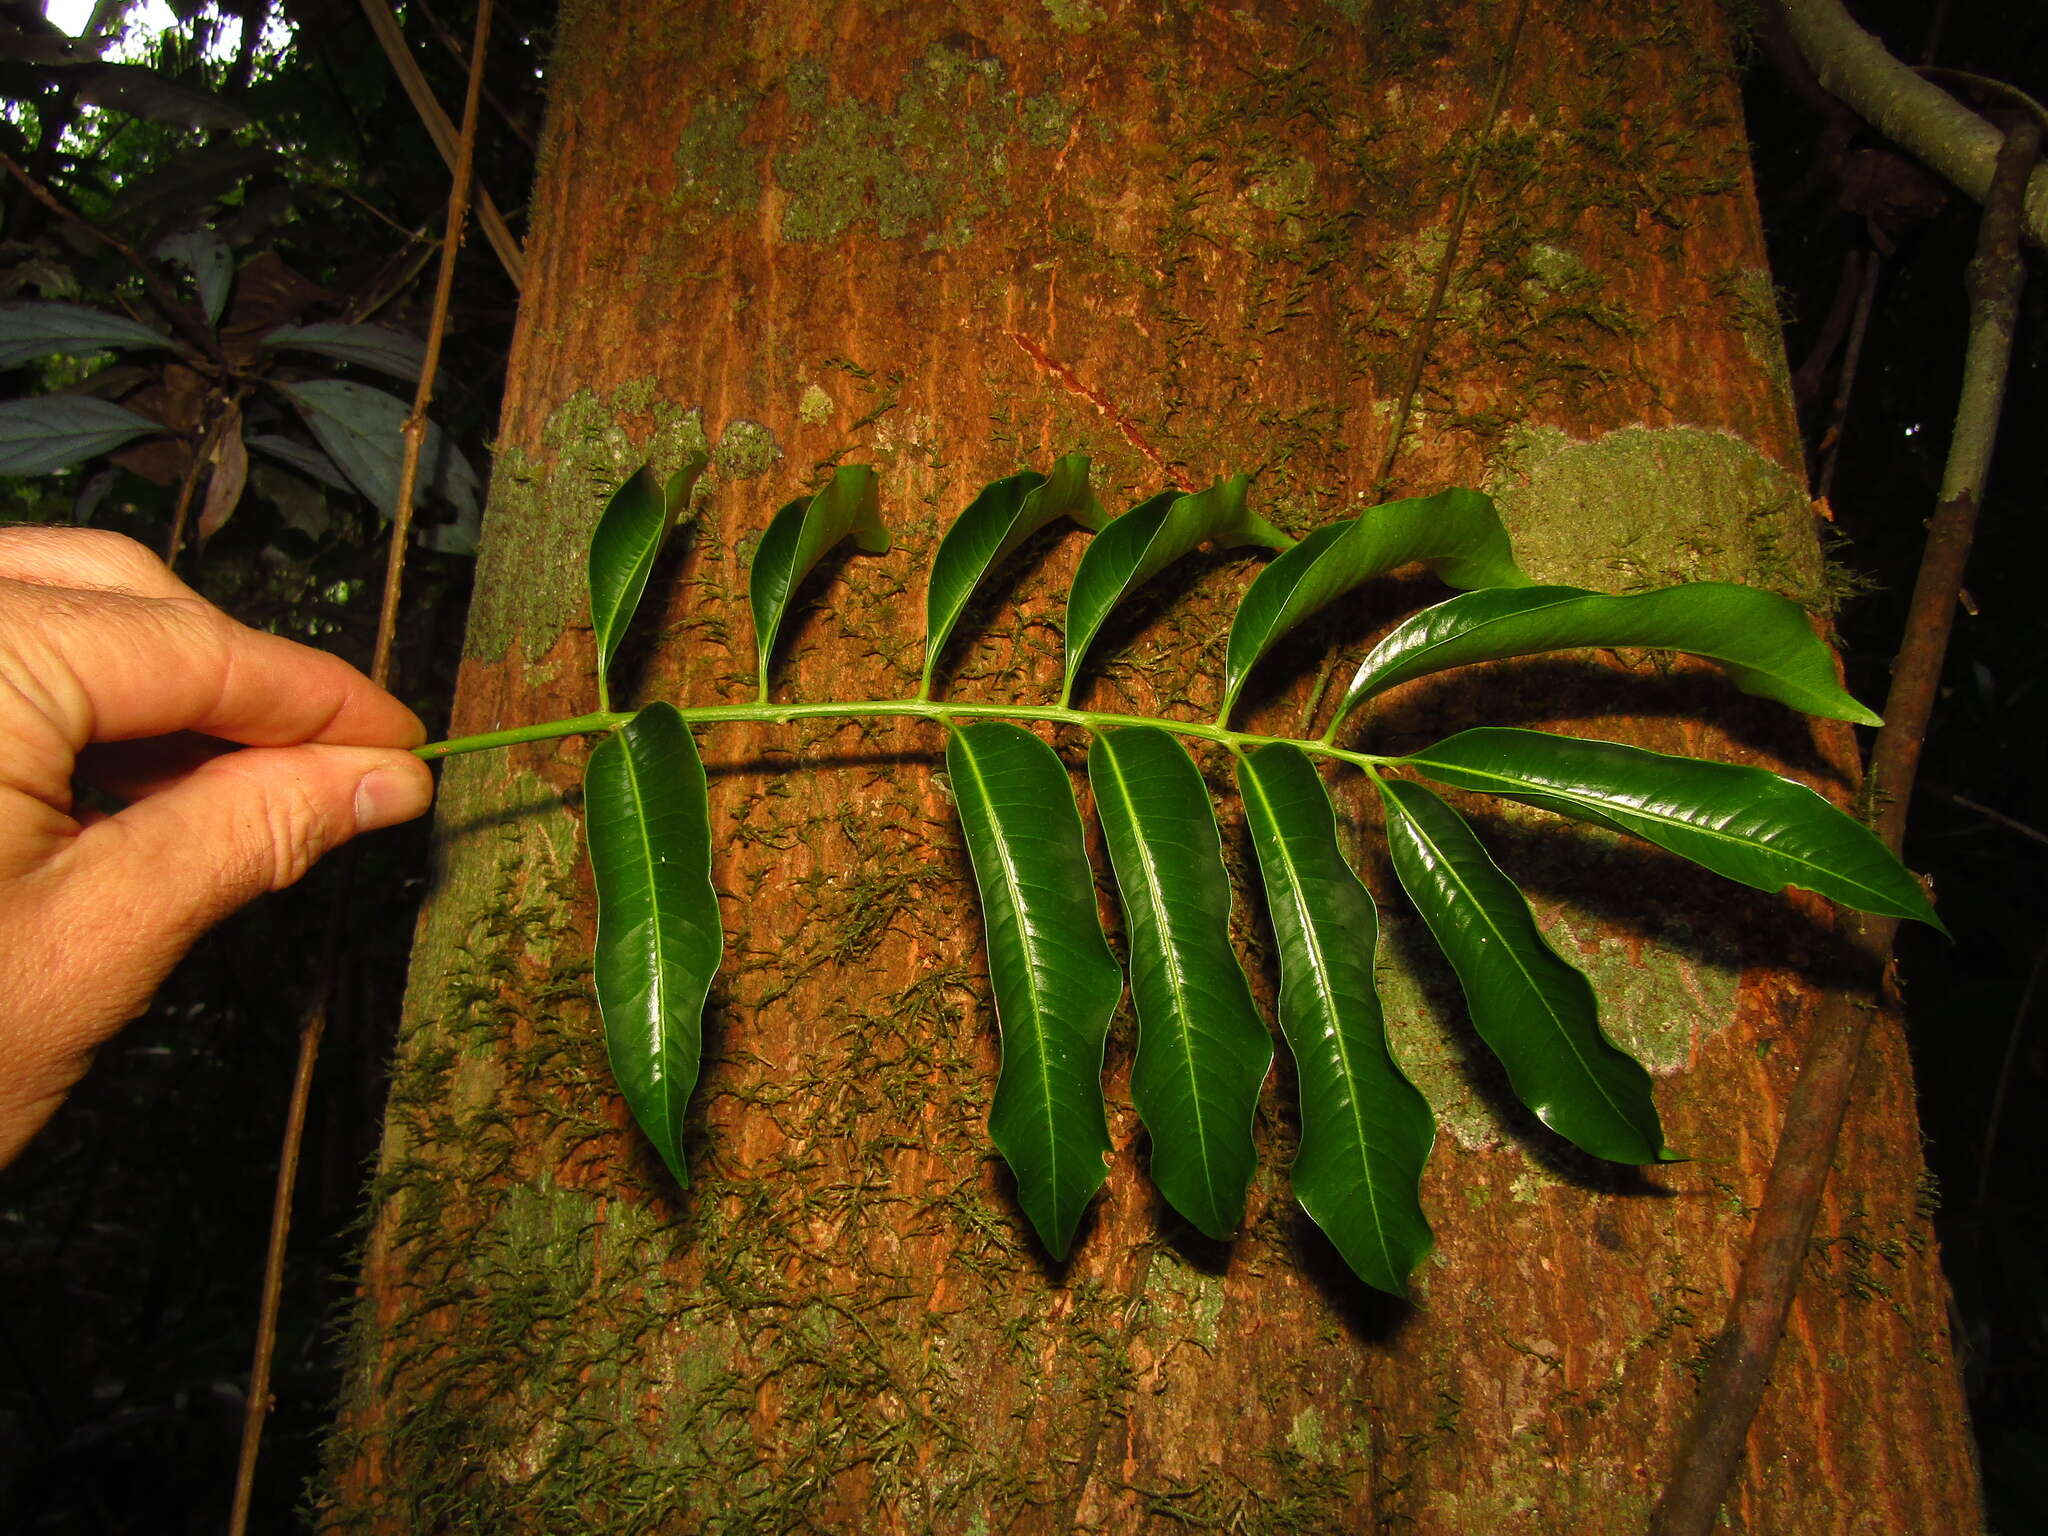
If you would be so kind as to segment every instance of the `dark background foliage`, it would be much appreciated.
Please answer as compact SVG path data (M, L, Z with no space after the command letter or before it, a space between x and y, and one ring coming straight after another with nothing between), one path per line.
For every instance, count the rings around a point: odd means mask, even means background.
M206 939L23 1160L0 1177L0 1528L53 1533L216 1531L224 1521L239 1433L272 1183L300 1016L337 892L331 865L297 890L259 904ZM1993 483L1913 816L1907 862L1932 875L1954 945L1908 925L1901 954L1958 1333L1998 1532L2048 1531L2048 1427L2040 1403L2048 1354L2048 1207L2035 1174L2048 1156L2048 1039L2035 1023L2048 954L2048 808L2041 785L2048 612L2035 593L2048 476L2036 425L2048 410L2048 285L2029 288ZM214 227L308 319L362 318L423 335L448 176L352 0L184 0L144 61L162 80L209 93L235 115L198 128L90 106L111 88L89 65L62 60L35 0L0 2L0 148L87 220L142 252L211 201ZM1813 475L1825 479L1839 563L1860 591L1839 616L1853 692L1880 701L1954 416L1976 210L1828 105L1757 22L1746 100ZM363 1179L383 1105L381 1073L426 866L423 827L373 838L361 858L300 1180L271 1420L253 1528L289 1529L336 1381L331 1319L346 1289ZM255 475L234 517L179 569L237 616L367 662L384 559L377 516L358 498L279 473ZM2048 9L2007 0L1859 0L1855 13L1901 57L1996 76L2048 96ZM492 431L517 295L482 239L464 248L434 415L479 464ZM502 0L490 54L478 173L518 231L541 112L550 5ZM136 303L133 267L8 182L0 224L0 297ZM94 522L163 545L181 468L175 448L37 481L0 481L0 518ZM446 718L470 570L465 556L418 549L409 563L397 686L434 729ZM453 116L473 13L461 0L408 0L403 20L414 57ZM37 365L0 377L7 397L76 381ZM281 51L242 45L240 20L293 24Z

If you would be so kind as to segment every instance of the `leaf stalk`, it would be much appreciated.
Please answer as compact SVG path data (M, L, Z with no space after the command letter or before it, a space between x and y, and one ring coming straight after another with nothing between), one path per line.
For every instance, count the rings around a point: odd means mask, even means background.
M1207 722L1163 720L1155 717L1082 710L1058 705L980 704L905 698L873 701L840 701L798 704L756 703L676 706L683 721L692 726L745 723L786 724L808 719L916 718L943 724L953 720L1028 720L1079 727L1094 733L1125 727L1154 727L1175 735L1206 741L1240 753L1280 742L1366 770L1398 759L1343 749L1326 742L1229 730ZM612 731L634 718L634 711L599 711L585 715L444 740L416 748L416 755L428 761L544 740Z

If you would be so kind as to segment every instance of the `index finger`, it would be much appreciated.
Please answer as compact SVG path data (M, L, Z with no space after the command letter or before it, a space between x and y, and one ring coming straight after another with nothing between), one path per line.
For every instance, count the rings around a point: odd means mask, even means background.
M21 662L21 686L72 742L125 740L190 730L251 746L312 742L360 746L416 746L425 740L424 727L408 708L338 657L238 624L194 592L138 545L115 535L76 529L16 529L0 535L0 618L7 647Z

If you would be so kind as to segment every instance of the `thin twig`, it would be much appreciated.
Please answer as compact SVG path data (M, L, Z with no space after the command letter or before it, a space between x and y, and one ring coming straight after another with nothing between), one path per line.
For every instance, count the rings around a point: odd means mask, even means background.
M1836 988L1824 998L1804 1055L1734 1298L1694 1411L1680 1437L1673 1474L1651 1519L1650 1536L1709 1536L1749 1435L1804 1265L1822 1194L1875 1007L1871 999ZM2019 250L2021 200L2042 141L2038 122L2015 118L2001 150L1969 275L1971 323L1957 420L1937 508L1929 533L1867 778L1876 799L1875 829L1895 853L1902 848L1908 805L1991 459L2024 273ZM1867 917L1851 925L1855 943L1882 996L1896 919Z
M103 230L66 205L13 158L0 151L0 165L17 178L32 197L69 224L121 255L139 274L149 292L170 323L204 357L218 363L225 363L217 340L207 328L193 319L183 302L158 271L129 245Z
M163 558L166 566L174 566L181 551L186 527L198 482L208 463L209 452L220 425L216 422L194 447L192 460L181 480Z
M1415 339L1391 430L1374 483L1374 498L1382 497L1391 484L1392 471L1420 386L1481 170L1503 103L1528 11L1528 0L1520 0L1506 39L1481 128L1473 146L1472 158L1446 231L1445 246Z
M273 1208L267 1242L256 1336L228 1531L230 1536L246 1536L263 1429L271 1406L271 1379L296 1176L302 1150L313 1075L340 964L341 940L355 868L355 848L349 847L339 862L312 1002L302 1024L273 1197Z
M401 28L386 0L361 0L363 9L380 44L432 140L452 172L459 154L457 131L449 121L408 48ZM487 189L478 189L478 221L516 288L523 287L524 256L518 241L510 231ZM471 81L480 77L483 55L472 53Z
M1871 249L1863 253L1855 308L1832 405L1830 420L1822 439L1822 458L1815 489L1816 498L1825 502L1830 495L1847 422L1848 409L1881 273L1883 254L1874 244Z
M2044 845L2048 845L2048 834L1964 795L1924 786L1941 798L1956 806L1975 814L2018 835Z
M1414 334L1409 364L1392 418L1390 432L1371 488L1374 501L1382 500L1391 484L1392 473L1421 385L1436 326L1445 299L1486 152L1501 111L1529 9L1528 0L1520 0L1506 36L1484 116L1446 233L1444 246L1420 322ZM1309 734L1338 662L1334 655L1324 660L1301 717L1300 734Z
M468 61L457 39L424 0L413 0L418 12L425 19L437 40L460 67L468 69ZM486 82L483 89L485 101L496 113L507 129L515 135L530 152L538 149L533 134L504 104Z
M315 998L302 1029L275 1190L256 1343L228 1536L245 1536L262 1433L269 1406L269 1381L274 1353L293 1188L302 1144L313 1073L339 971L342 935L356 866L354 847L344 850L328 922ZM412 412L404 428L404 449L371 675L380 686L388 685L412 502L425 421L449 313L455 262L467 216L482 69L471 67L426 354ZM480 0L472 59L481 62L486 56L494 0Z
M481 0L461 131L424 360L410 416L403 427L404 445L372 672L380 686L389 684L392 651L420 457L428 425L426 412L431 399L449 311L456 261L467 221L473 176L473 159L483 71L480 67L491 24L492 0Z
M2032 1011L2044 968L2048 966L2048 942L2037 949L2012 1020L1983 1134L1980 1142L1975 1206L1980 1213L1989 1203L1992 1171L2010 1086L2015 1074L2026 1022ZM1984 1228L1980 1221L1977 1228L1980 1239Z

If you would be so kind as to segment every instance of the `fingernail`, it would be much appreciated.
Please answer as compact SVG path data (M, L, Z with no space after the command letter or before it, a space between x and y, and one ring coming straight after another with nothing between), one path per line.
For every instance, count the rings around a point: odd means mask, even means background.
M425 811L431 799L431 780L421 783L425 776L397 769L383 768L374 770L359 780L354 799L354 813L357 833L368 832L413 819Z

